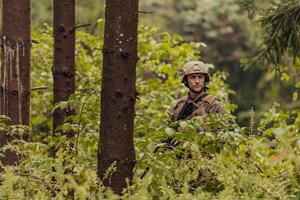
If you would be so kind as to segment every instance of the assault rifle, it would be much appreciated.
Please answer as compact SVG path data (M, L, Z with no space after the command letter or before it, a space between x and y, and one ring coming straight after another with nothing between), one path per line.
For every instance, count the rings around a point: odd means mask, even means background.
M196 102L195 102L189 98L188 99L181 110L177 117L176 117L175 121L177 121L185 119L193 113L195 109L199 107Z

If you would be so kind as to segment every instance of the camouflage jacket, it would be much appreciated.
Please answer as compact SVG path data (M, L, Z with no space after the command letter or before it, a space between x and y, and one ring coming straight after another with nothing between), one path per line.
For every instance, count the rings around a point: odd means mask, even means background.
M224 113L224 110L220 103L220 100L216 96L210 95L205 92L204 93L200 95L195 99L192 100L197 103L197 108L193 111L191 115L184 119L187 120L192 118L195 116L199 116L204 115L208 113ZM184 96L178 100L175 106L171 109L170 116L170 121L172 122L177 121L178 116L188 99L192 99L188 96Z

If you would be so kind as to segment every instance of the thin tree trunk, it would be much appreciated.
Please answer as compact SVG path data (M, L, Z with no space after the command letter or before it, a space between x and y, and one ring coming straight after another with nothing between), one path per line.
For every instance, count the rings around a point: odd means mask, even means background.
M10 124L13 125L20 124L29 126L30 98L30 56L31 38L30 23L30 0L3 0L2 21L2 34L1 38L2 42L1 51L2 55L1 59L2 63L1 68L0 105L0 113L7 116L11 119ZM8 165L15 164L18 160L16 152L6 151L4 157L0 159L3 164ZM0 135L0 147L4 146L9 141L13 139L5 133L1 132Z
M75 0L54 0L54 54L53 77L53 89L54 93L53 102L55 104L62 101L67 101L70 95L75 92L75 30ZM56 109L53 114L53 128L54 134L57 127L63 124L66 116L72 114L71 110L67 108L63 110L61 109ZM72 137L74 133L72 132L65 133L68 137Z
M127 185L126 179L131 182L133 175L133 170L135 163L135 152L133 140L134 117L135 111L134 106L137 93L135 85L136 79L137 47L138 4L138 0L106 0L105 27L105 33L103 53L103 66L101 98L101 118L100 137L98 157L98 175L106 187L110 186L115 193L120 194ZM107 171L114 163L116 168L107 178L106 175Z
M54 8L54 17L53 21L54 33L54 63L52 72L53 74L53 104L68 100L71 94L75 93L75 0L53 0ZM66 117L75 113L69 108L62 109L58 108L53 113L53 134L56 135L55 133L58 132L70 138L74 136L74 131L62 132L64 131L58 131L57 127L63 124ZM68 194L69 198L74 199L74 189L69 189ZM66 169L64 172L65 174L72 173L72 170ZM57 149L53 148L51 154L55 156ZM68 160L64 160L64 164L66 164ZM54 177L52 181L56 181Z

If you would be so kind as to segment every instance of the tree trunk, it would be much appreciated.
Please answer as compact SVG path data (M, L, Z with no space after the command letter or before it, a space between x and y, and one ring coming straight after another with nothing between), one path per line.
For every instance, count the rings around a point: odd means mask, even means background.
M133 140L134 117L135 111L134 106L137 93L135 87L137 55L137 36L138 14L138 0L106 0L105 27L105 33L103 53L103 66L101 98L101 118L100 137L98 157L98 175L106 187L109 186L116 194L121 194L123 188L127 187L126 178L131 182L133 175L133 170L135 163L135 152ZM109 174L107 178L105 174L112 164L117 169Z
M1 68L0 105L0 113L7 116L12 120L8 124L14 125L18 124L29 125L30 97L30 49L31 45L30 16L30 0L3 0L2 20L2 34L1 38L2 42L1 51L2 55L1 59L2 63ZM6 151L4 157L0 159L3 164L8 165L15 164L18 160L16 154L10 151ZM0 147L4 146L9 141L13 139L5 133L1 132L0 135Z
M54 54L53 77L53 89L54 93L53 102L54 104L58 103L62 101L67 101L70 95L75 92L75 4L74 0L54 0ZM57 127L63 124L66 116L72 114L72 110L68 109L56 109L53 114L53 128L54 134ZM73 132L64 133L69 137L73 137Z

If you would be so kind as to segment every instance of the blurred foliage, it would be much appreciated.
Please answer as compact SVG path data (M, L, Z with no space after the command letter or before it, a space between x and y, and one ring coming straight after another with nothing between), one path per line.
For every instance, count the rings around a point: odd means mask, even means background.
M284 5L293 4L299 4L299 1L294 1L266 0L262 1L254 0L222 0L218 1L198 0L189 0L185 1L173 0L167 1L150 1L144 9L155 12L151 14L142 15L142 22L160 24L164 29L174 33L178 33L182 35L185 41L200 41L204 43L200 47L202 55L202 60L215 64L216 68L225 71L230 75L227 81L231 87L236 91L235 95L231 96L232 101L239 106L235 113L238 117L239 124L246 125L248 118L248 111L252 106L258 115L257 120L261 117L268 107L270 107L274 101L279 101L284 108L299 107L300 101L291 102L296 93L294 91L295 80L281 81L282 74L286 74L287 71L291 71L294 73L288 73L293 77L297 75L297 68L291 67L287 70L277 71L269 67L267 62L259 65L252 63L248 64L247 70L241 66L240 60L244 64L244 58L251 58L256 56L257 52L261 50L261 46L267 38L272 38L277 41L284 40L285 32L276 32L282 36L281 39L276 35L268 34L270 31L259 25L264 17L259 18L259 14L268 11L270 18L272 12L275 13L276 7L281 7L281 13L285 13L289 17L290 13ZM292 64L288 55L283 56L283 67L285 70L287 66L294 66L298 64ZM277 19L277 23L293 22L286 19ZM285 47L285 45L277 43L277 46L272 51ZM296 46L300 43L294 40L290 40L291 44ZM295 27L294 35L298 33L299 28ZM293 16L297 17L297 10ZM271 28L271 24L265 22ZM262 55L261 58L267 58Z
M75 0L76 9L76 23L80 24L92 24L96 23L97 19L98 19L104 16L104 0ZM45 0L40 0L36 1L31 1L31 6L32 6L31 10L32 14L32 23L34 27L38 26L41 27L44 23L51 24L52 24L53 20L53 1Z
M281 72L273 72L273 68L269 67L265 59L258 59L263 58L271 57L275 59L276 54L273 50L282 48L282 51L287 50L284 45L278 43L286 39L285 35L289 30L291 20L283 17L289 17L290 11L285 11L286 5L292 4L299 5L299 0L291 0L287 1L283 0L220 0L216 1L202 0L188 0L184 1L174 0L140 0L140 11L139 15L141 23L149 25L156 25L173 34L178 34L182 35L184 41L202 42L198 49L202 55L202 60L213 64L217 67L213 71L221 70L229 74L227 81L232 89L236 91L236 95L231 95L230 98L238 107L235 112L238 117L239 124L246 125L248 120L248 110L254 108L259 118L274 101L280 102L283 107L288 108L291 101L295 97L294 82L288 81L281 82ZM101 35L100 29L97 28L98 23L104 16L104 0L76 0L76 22L78 25L89 24L91 25L80 29L86 31L94 35ZM33 27L42 27L44 23L52 24L52 13L53 1L40 0L38 1L32 1L32 21ZM288 66L293 65L291 58L285 53L281 60L283 66ZM241 60L243 65L246 58L253 58L260 62L248 62L247 69L241 67ZM282 31L276 31L276 25L281 22L286 21L286 26L282 26ZM290 37L289 43L297 46L299 42L297 42ZM272 46L272 42L271 38L277 38L276 47ZM267 53L267 48L271 49L270 56L265 56L263 52ZM282 10L281 15L278 11L278 15L275 19L274 15L279 8ZM292 106L296 107L300 105L300 102L294 101ZM267 23L271 20L272 15L276 23ZM267 34L273 29L274 34ZM259 26L263 24L265 18L265 26ZM294 34L293 38L298 34ZM281 39L277 36L281 35Z
M235 113L238 117L239 123L244 125L247 124L247 114L249 109L253 107L258 111L263 111L267 103L268 107L272 104L270 99L266 99L260 94L265 88L260 88L258 83L263 82L263 87L265 87L265 71L261 69L257 68L246 71L240 66L240 59L254 54L256 44L260 41L257 35L258 27L248 19L248 13L241 4L239 0L223 0L219 1L197 0L189 0L185 1L171 0L166 3L153 2L152 7L148 5L147 9L158 11L153 14L142 16L152 23L157 18L162 22L158 22L168 31L178 33L182 35L185 41L200 41L204 43L200 48L202 55L202 60L217 65L216 70L221 69L230 75L227 81L231 87L236 91L236 95L231 96L232 101L239 105Z
M273 2L272 6L265 9L260 9L254 5L253 6L254 2L248 2L248 5L246 5L250 12L254 14L259 15L257 20L260 25L262 29L263 35L263 39L262 43L265 47L260 48L255 58L253 58L251 64L261 65L264 66L271 63L277 65L282 63L283 57L287 52L294 60L300 56L300 15L299 17L300 9L300 0L289 0L287 1L281 1L281 3Z
M282 100L284 96L289 96L289 100L283 105L286 109L299 108L299 101L298 97L299 91L299 77L300 55L299 47L300 41L299 39L300 19L299 15L300 11L300 0L277 0L269 1L268 4L258 4L259 1L252 0L248 1L244 1L244 6L248 11L251 19L259 25L262 38L258 47L253 56L243 61L247 67L251 67L255 66L267 68L269 69L268 78L270 80L276 78L275 87L273 85L273 89L278 88L277 90L284 91L277 93ZM282 83L283 87L278 87L278 83Z
M134 173L133 184L124 191L123 199L236 199L300 199L300 162L299 158L300 150L300 110L283 111L276 103L259 122L257 131L255 131L254 112L250 114L249 127L239 127L234 116L229 113L225 115L214 114L194 118L188 121L181 121L168 126L168 112L178 97L185 94L187 90L180 82L178 71L186 61L200 58L199 49L200 43L194 42L186 43L180 35L173 36L152 26L139 26L139 62L137 68L137 87L139 95L136 105L135 132L135 140L137 163ZM120 199L101 184L96 175L96 166L99 136L99 119L101 74L103 35L96 37L85 32L77 31L76 48L76 93L70 97L68 101L55 105L61 107L69 106L75 110L76 114L68 118L65 123L59 128L63 131L73 130L76 134L75 138L69 139L52 135L51 125L52 95L51 69L52 63L52 29L47 26L34 32L34 37L40 42L34 45L32 51L32 83L37 89L32 92L31 141L27 142L18 138L0 150L12 149L18 153L21 159L19 166L6 166L0 176L0 199L70 199L70 191L74 191L75 199ZM212 75L212 80L209 86L211 93L220 97L225 108L232 111L236 108L229 102L228 95L234 93L224 81L228 78L226 73L218 71ZM12 135L21 135L28 130L26 126L6 126L8 118L0 115L0 128ZM160 141L170 136L180 144L172 150L164 148L165 144ZM58 150L55 157L50 156L50 150L54 147ZM97 27L103 28L103 21L99 19ZM147 167L151 170L141 179L142 175ZM173 130L172 126L179 126L178 131ZM113 167L109 174L113 173ZM159 147L158 151L154 152Z

